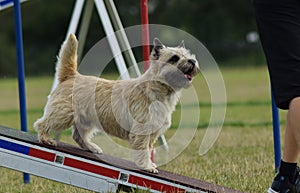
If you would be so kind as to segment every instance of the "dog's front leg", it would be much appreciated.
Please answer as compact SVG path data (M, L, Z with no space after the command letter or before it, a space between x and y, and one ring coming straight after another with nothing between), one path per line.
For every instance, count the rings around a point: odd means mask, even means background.
M91 151L91 152L100 154L102 153L102 149L97 145L96 144L91 142L91 138L93 134L93 130L91 129L86 129L88 128L83 129L81 129L85 127L78 127L78 125L73 125L72 130L72 136L73 138L82 149Z
M158 170L156 169L156 165L152 163L151 158L151 148L149 148L150 138L150 136L148 135L139 135L132 133L129 136L129 140L133 153L133 158L137 166L142 169L153 173L158 173Z

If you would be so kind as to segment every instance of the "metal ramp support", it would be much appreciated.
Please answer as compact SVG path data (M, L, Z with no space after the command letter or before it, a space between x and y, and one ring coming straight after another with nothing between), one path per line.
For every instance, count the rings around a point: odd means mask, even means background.
M137 188L141 190L148 190L155 193L161 192L172 193L170 192L185 193L202 193L206 192L217 193L221 192L228 193L240 193L240 191L230 189L220 186L184 176L158 169L159 173L155 174L140 170L133 162L117 158L104 154L94 154L83 150L74 146L60 142L56 147L48 146L38 143L36 135L0 126L0 166L46 178L74 186L98 192L116 192L119 190L132 190Z

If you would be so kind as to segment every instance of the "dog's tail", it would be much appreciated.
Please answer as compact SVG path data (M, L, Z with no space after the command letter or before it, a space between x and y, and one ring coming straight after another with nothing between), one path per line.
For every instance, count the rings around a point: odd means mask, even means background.
M62 46L59 54L58 59L56 66L56 71L59 83L60 82L62 82L70 78L74 77L77 72L77 52L78 42L74 34L70 34L69 38L64 42Z

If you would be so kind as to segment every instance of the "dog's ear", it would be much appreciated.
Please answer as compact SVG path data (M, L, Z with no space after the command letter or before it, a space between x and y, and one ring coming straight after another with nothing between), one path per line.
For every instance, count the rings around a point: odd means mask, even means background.
M154 38L153 43L154 47L153 48L154 52L153 55L154 59L157 59L155 60L159 59L160 54L160 50L164 48L165 47L161 41L157 38Z
M177 46L180 48L185 48L185 44L183 39L180 44Z
M154 48L161 49L165 47L161 41L157 38L155 37L153 41Z

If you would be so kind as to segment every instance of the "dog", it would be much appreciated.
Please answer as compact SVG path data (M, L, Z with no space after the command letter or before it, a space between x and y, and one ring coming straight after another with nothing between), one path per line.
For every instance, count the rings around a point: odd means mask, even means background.
M139 168L153 173L157 173L156 165L151 160L151 148L157 138L167 130L171 124L171 116L179 99L182 89L190 86L193 79L199 70L199 66L195 56L186 48L183 41L176 47L167 47L157 38L154 39L154 45L150 57L151 63L150 67L144 74L137 78L128 80L108 80L92 76L87 76L80 74L77 70L77 52L78 42L75 35L71 34L63 44L59 53L56 68L57 77L59 82L56 88L50 95L44 110L43 116L34 123L34 127L38 133L38 138L41 143L54 146L57 142L50 137L53 131L57 132L72 127L72 137L82 149L90 151L94 153L102 153L102 149L90 140L96 132L100 130L105 132L110 135L115 136L128 141L133 153L133 159L135 163Z

